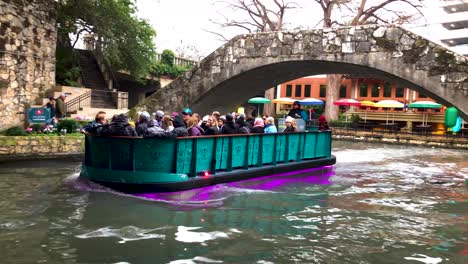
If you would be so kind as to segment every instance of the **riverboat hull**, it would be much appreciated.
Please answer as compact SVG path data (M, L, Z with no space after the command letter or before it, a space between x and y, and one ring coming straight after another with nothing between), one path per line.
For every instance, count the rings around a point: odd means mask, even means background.
M332 165L336 163L336 159L331 153L331 131L316 131L310 132L238 135L225 135L206 137L188 137L173 139L149 138L105 137L86 135L85 142L85 162L83 163L80 176L118 191L129 193L168 192L187 190L222 183L248 179L289 171L293 171Z
M250 168L247 170L240 169L227 172L220 172L215 175L207 175L191 177L183 181L167 182L157 182L158 177L157 172L153 174L154 181L134 183L125 181L125 177L115 177L121 181L111 181L104 179L100 176L113 173L90 169L83 166L81 176L86 178L94 182L120 192L129 193L171 192L188 190L213 185L224 183L244 180L286 172L298 170L302 170L312 168L318 168L336 164L336 157L332 155L330 158L322 158L286 164L269 165L258 168ZM138 173L131 173L128 178L138 177Z

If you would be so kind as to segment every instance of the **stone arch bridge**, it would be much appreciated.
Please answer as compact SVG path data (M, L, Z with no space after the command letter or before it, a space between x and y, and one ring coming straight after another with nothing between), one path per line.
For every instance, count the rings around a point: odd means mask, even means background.
M201 61L200 65L177 79L145 100L143 104L137 107L151 111L159 109L179 111L185 107L191 107L195 112L206 113L216 110L228 111L252 97L278 84L301 77L319 74L348 74L354 77L370 77L400 84L414 90L423 92L432 98L445 105L457 107L464 118L468 120L468 59L398 26L383 27L376 25L309 30L293 32L279 32L259 33L236 36Z

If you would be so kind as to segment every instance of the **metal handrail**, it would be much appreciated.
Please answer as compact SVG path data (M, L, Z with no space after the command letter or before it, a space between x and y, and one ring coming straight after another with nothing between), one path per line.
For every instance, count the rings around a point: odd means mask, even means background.
M89 100L89 104L87 100L91 98L92 92L92 90L84 93L79 96L74 98L67 102L65 102L65 106L66 112L67 113L73 112L78 110L83 106L90 106L90 102Z

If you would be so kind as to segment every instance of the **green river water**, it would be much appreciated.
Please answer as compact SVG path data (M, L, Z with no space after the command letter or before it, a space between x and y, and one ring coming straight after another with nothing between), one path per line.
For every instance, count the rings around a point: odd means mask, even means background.
M79 162L61 160L6 163L0 164L0 263L264 263L427 263L468 263L468 188L465 182L468 178L468 151L365 143L334 142L333 153L338 158L335 166L305 172L291 173L170 194L145 194L138 197L116 193L78 178Z

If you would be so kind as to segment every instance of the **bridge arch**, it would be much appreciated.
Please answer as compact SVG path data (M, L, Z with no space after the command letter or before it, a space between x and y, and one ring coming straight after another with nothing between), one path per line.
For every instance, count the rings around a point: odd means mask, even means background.
M468 59L397 26L383 27L375 25L368 25L359 27L349 27L291 32L276 32L241 35L235 37L204 59L198 67L180 77L148 98L137 108L144 108L151 111L159 109L170 110L178 110L188 106L201 113L206 113L214 110L227 111L244 102L249 98L278 84L304 76L338 73L359 77L375 78L399 84L417 91L423 92L443 104L457 107L464 118L468 120Z

